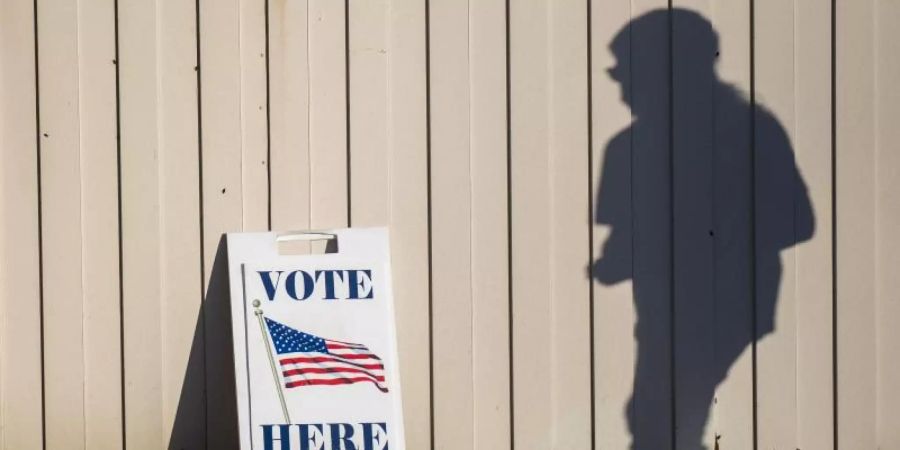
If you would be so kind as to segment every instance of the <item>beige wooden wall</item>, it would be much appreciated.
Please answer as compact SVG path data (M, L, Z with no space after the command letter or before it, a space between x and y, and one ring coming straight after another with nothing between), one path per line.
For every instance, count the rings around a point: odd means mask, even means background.
M637 354L632 282L593 284L586 272L611 230L592 221L606 145L632 118L606 68L615 64L607 44L629 20L655 8L684 7L710 20L722 40L718 75L767 107L786 131L811 199L817 227L812 239L785 251L775 330L739 358L717 391L704 442L722 449L900 449L900 276L900 147L900 2L890 0L332 0L0 0L0 447L7 449L229 448L227 357L208 348L221 337L222 318L202 308L221 235L226 232L379 225L391 227L408 449L626 449L630 438L624 410L631 392ZM659 62L655 88L670 86L685 61L666 63L670 47L638 33L630 37L631 67ZM664 428L693 414L669 403L694 374L678 361L680 342L659 344L674 349L673 370L658 375L670 409ZM679 330L694 327L677 303L660 309L660 320ZM691 338L714 343L719 332L712 322ZM674 97L674 120L694 107ZM756 132L747 117L747 141ZM678 24L666 36L679 40Z

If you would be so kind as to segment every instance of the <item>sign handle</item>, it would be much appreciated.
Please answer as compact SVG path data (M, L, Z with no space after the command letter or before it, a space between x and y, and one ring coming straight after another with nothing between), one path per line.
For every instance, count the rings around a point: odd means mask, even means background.
M254 313L257 317L260 328L264 338L274 382L276 386L283 412L286 425L291 423L287 406L285 401L282 387L274 357L272 350L268 332L266 329L263 318L263 311L259 308L260 304L260 300L253 300L252 304L254 308Z

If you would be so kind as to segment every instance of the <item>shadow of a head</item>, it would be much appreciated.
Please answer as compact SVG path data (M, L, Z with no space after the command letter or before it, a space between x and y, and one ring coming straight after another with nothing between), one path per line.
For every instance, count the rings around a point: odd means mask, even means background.
M719 38L710 21L698 13L687 9L675 8L670 11L666 9L653 10L634 19L618 31L607 47L616 59L616 64L606 69L607 74L621 86L621 100L632 109L634 116L658 113L663 103L633 102L632 84L638 84L645 90L649 87L648 82L666 75L669 69L668 45L671 45L672 56L680 61L680 67L695 72L699 79L709 80L714 77L716 60L719 54ZM645 57L652 56L634 52L634 46L649 49L655 49L657 54L662 49L666 54L656 61L644 61ZM672 37L669 31L677 27L678 31L677 37ZM635 37L640 37L642 42L634 43Z

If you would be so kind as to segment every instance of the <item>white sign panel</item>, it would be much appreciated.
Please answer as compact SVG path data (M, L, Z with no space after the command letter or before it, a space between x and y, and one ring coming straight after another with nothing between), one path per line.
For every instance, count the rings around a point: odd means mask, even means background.
M238 233L227 236L241 449L277 450L404 450L404 444L388 240L386 229L374 228L337 230L311 233ZM334 238L338 252L306 255L280 255L278 249L279 241Z

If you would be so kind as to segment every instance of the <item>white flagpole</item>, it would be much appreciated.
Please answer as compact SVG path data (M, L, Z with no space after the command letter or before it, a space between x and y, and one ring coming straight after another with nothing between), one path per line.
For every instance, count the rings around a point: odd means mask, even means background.
M278 374L278 370L275 362L270 340L269 339L269 334L264 323L263 316L263 311L259 308L260 304L260 300L253 300L252 304L254 308L254 313L257 317L260 328L264 338L274 381L276 385L277 390L284 416L286 425L291 423L288 410L284 396L282 384Z

